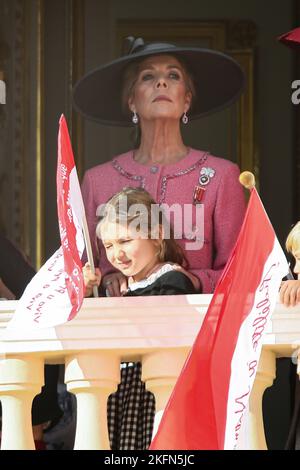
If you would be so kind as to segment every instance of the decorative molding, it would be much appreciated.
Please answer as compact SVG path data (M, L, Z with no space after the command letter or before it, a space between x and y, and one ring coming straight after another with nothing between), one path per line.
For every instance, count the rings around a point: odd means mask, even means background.
M7 110L7 104L1 104L1 98L0 101L0 140L1 142L0 157L5 164L1 165L0 174L0 201L6 201L9 187L8 180L8 173L6 165L8 127ZM8 74L8 67L10 55L10 51L3 34L0 28L0 80L7 80ZM7 204L1 204L0 209L0 230L4 233L8 233L8 223L6 214ZM8 7L6 2L2 1L0 4L0 17L7 19L7 9ZM7 86L6 88L6 96L7 94Z
M2 39L0 30L0 71L4 71L7 88L7 104L0 107L0 136L2 144L0 155L3 163L0 168L0 197L8 202L0 208L0 225L15 242L27 253L38 268L43 263L45 255L45 221L46 223L44 186L45 170L45 147L44 100L45 96L44 79L44 57L45 0L26 1L22 0L2 0L0 4L0 14L3 20L5 15L9 26L5 31L6 36ZM66 107L79 175L83 170L83 128L82 119L72 111L72 86L83 73L84 65L84 0L67 0L62 8L65 16L66 60L67 75L65 93Z
M45 198L44 187L45 169L44 134L44 63L43 59L44 41L44 0L37 0L35 13L36 17L36 85L36 95L35 99L36 105L36 121L35 123L36 129L36 211L35 218L36 216L36 251L35 256L37 270L42 265L44 260L45 230L45 217L44 202Z
M257 28L254 22L246 20L240 20L238 21L232 21L226 22L226 45L227 49L253 49L256 45L257 32Z
M27 169L26 160L26 155L24 143L24 131L26 119L26 93L25 86L27 74L26 72L27 68L25 46L25 3L21 0L15 0L14 5L13 17L14 19L14 30L12 48L15 53L11 55L12 65L12 76L11 97L12 105L10 109L10 113L12 118L12 129L11 152L13 162L12 167L13 176L12 183L12 206L10 226L10 232L17 245L24 248L26 235L27 232L25 210L28 199L28 185L26 179Z
M69 87L67 94L69 101L69 111L71 126L70 132L74 151L74 156L76 163L77 171L79 179L82 177L84 169L84 142L83 119L78 112L74 112L72 104L72 94L73 86L82 75L83 77L84 69L84 17L85 13L84 8L85 0L69 0L69 5L71 22L69 32L70 30L70 36L69 40L70 44L70 50L69 69L70 73L69 78Z
M1 96L1 80L4 80L4 56L2 53L3 49L0 43L0 138L3 143L1 134L3 131L3 137L5 133L6 117L5 111L6 107L4 105L6 101L6 90L4 89L5 96ZM5 184L7 177L5 173L1 171L0 174L0 200L4 202L5 190ZM1 232L5 233L6 229L5 224L5 217L3 213L3 209L4 208L0 207L0 228ZM3 147L1 151L4 151ZM0 155L1 158L1 152Z
M29 151L28 147L29 109L28 90L29 76L27 31L30 12L29 3L22 0L15 0L8 2L1 2L0 13L9 26L5 30L5 41L0 37L0 68L4 73L5 81L7 85L7 98L5 106L0 105L0 125L2 148L4 160L0 177L0 192L1 200L6 201L1 210L1 229L19 246L28 254L29 254L29 187L29 166L28 157Z
M1 201L5 201L5 197L6 193L5 183L7 182L7 175L3 172L1 172L0 175L0 199ZM7 229L6 222L5 224L5 220L2 204L0 207L0 230L2 233L6 233Z
M0 67L0 105L2 105L6 104L6 85L4 79L4 73L2 69L1 71L1 65Z
M65 50L64 74L66 78L65 82L64 97L64 107L71 137L79 175L83 172L83 127L82 118L78 116L78 113L73 113L72 104L72 92L73 86L79 77L83 75L84 63L84 0L66 0L61 6L59 11L64 15L65 31L64 33L65 39L63 46ZM36 48L35 52L36 56L36 71L35 69L37 87L36 92L36 209L36 263L37 267L41 266L45 259L45 240L46 236L45 229L46 225L45 202L46 196L44 192L45 184L45 139L47 129L44 129L47 125L44 106L45 98L44 69L45 66L44 61L48 67L49 58L44 56L44 41L46 14L46 5L45 0L36 0L35 5Z

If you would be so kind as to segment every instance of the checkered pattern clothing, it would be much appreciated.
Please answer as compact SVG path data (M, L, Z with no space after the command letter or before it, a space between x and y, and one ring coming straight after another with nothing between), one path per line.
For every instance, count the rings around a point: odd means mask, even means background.
M116 392L109 396L107 413L108 419L108 427L111 449L114 450L140 450L147 449L151 443L155 411L155 399L153 394L145 389L145 384L141 380L141 363L123 363L121 369L121 381Z

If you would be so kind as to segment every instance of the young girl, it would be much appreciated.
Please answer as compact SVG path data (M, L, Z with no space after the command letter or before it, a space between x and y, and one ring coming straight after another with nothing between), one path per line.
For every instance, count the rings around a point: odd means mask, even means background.
M127 296L163 295L196 293L188 273L184 268L189 267L182 249L175 241L172 228L164 217L162 212L158 210L158 206L147 192L139 188L125 188L110 199L105 206L104 214L96 229L97 236L102 240L108 260L112 266L128 278L128 288L122 295ZM90 296L94 285L100 286L101 274L98 268L94 276L91 272L90 267L87 262L83 269L86 288L86 296ZM111 295L111 287L106 293ZM165 232L169 232L167 238ZM110 286L108 281L106 288Z
M112 266L128 278L128 287L123 296L159 295L196 293L192 282L184 268L188 268L186 260L182 250L175 241L172 230L160 211L157 215L154 209L159 207L147 192L141 189L126 188L110 199L105 207L104 215L96 229L97 236L101 239L106 251L107 257ZM155 409L155 400L153 394L147 391L144 384L141 380L141 363L123 363L121 367L121 381L116 392L109 396L108 403L108 428L112 450L132 450L147 449L151 443ZM83 269L85 278L86 290L86 295L91 295L94 284L100 286L101 276L99 269L93 276L87 263ZM109 293L107 285L107 292L110 296L114 291L110 289ZM169 231L171 236L166 237Z
M291 253L295 259L294 273L298 276L298 280L293 280L283 281L280 290L280 301L286 306L294 306L300 302L300 220L293 228L290 232L288 236L286 241L286 245L287 251Z

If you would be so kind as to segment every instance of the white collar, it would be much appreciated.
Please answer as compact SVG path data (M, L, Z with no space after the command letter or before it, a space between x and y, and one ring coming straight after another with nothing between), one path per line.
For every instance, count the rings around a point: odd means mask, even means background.
M166 263L157 271L153 273L147 278L133 283L129 286L128 291L133 291L142 288L144 288L152 284L160 277L164 274L171 271L175 270L175 269L174 265L173 265Z

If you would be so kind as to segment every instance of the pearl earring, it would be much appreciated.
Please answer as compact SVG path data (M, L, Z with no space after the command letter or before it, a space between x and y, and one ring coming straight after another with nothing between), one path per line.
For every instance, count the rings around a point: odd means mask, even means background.
M138 116L135 111L133 111L132 122L135 124L137 124L139 120Z
M188 122L188 117L186 113L187 112L185 112L182 117L182 120L183 124L187 124Z

